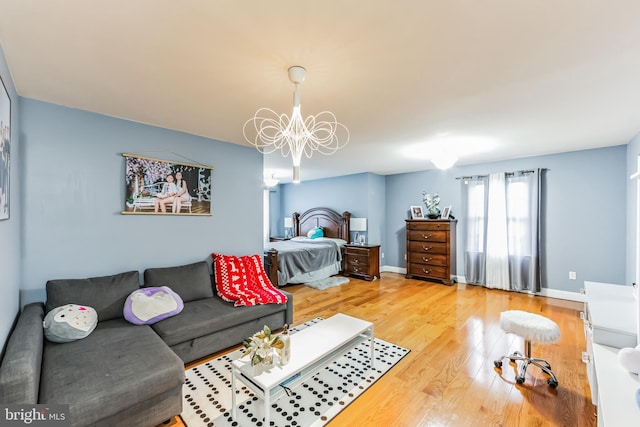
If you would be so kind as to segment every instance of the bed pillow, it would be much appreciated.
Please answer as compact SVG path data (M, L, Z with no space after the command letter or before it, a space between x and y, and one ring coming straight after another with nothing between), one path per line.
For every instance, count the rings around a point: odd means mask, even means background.
M325 236L324 235L323 229L320 227L316 227L312 229L307 233L307 237L310 239L313 239L321 237Z
M57 343L65 343L75 341L87 337L96 327L98 320L98 316L96 310L88 306L72 304L68 304L51 309L44 318L43 325L44 335L49 341Z
M146 269L144 273L145 287L167 286L172 290L179 295L183 302L188 302L213 297L213 290L208 266L205 261L195 263L181 266L162 268L154 268Z
M69 279L51 280L46 283L47 300L45 309L47 313L57 307L68 304L75 304L93 307L97 313L99 320L104 321L123 317L122 308L126 299L131 292L139 288L139 271L131 271L114 275L84 279Z
M168 287L163 286L161 287L146 287L132 292L126 300L123 311L125 319L131 323L138 325L149 325L178 314L183 310L183 302L179 295L174 292Z

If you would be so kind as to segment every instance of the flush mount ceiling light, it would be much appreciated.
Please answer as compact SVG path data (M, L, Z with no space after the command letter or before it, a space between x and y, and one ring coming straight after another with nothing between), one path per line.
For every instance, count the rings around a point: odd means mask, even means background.
M293 164L293 183L300 183L300 165L303 152L308 159L316 151L326 155L333 154L348 143L350 136L348 129L342 124L338 122L334 114L328 111L323 111L315 115L310 115L306 119L302 118L300 106L300 95L298 91L298 85L304 81L306 70L300 66L293 66L288 69L289 80L295 84L293 100L293 111L290 118L285 114L279 114L268 108L259 108L253 117L244 123L243 132L245 139L262 153L267 154L280 150L285 158L291 153ZM339 138L338 133L342 134L342 138Z
M454 154L445 150L431 158L431 162L439 169L444 170L448 169L453 166L458 159Z
M274 172L271 176L264 179L264 182L267 187L272 187L276 186L279 182L279 181L276 177Z

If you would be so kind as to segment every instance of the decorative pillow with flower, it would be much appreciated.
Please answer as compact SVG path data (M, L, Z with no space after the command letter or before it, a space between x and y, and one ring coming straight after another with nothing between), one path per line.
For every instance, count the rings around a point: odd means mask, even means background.
M224 300L231 302L236 306L248 306L273 303L278 304L285 304L288 298L280 291L273 286L264 269L259 255L237 257L213 253L216 288L219 296Z

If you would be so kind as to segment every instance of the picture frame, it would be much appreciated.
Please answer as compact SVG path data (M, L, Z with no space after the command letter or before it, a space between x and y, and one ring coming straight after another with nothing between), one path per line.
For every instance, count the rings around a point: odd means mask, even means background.
M450 205L445 207L444 207L441 215L441 219L449 219L450 217L451 207Z
M423 219L424 217L422 206L412 206L410 207L411 215L411 219Z
M0 169L0 220L8 220L10 217L10 165L11 143L11 100L5 85L0 76Z
M124 153L125 163L125 196L123 214L185 215L203 215L210 216L212 208L211 191L212 187L211 176L212 167L208 166L170 161Z

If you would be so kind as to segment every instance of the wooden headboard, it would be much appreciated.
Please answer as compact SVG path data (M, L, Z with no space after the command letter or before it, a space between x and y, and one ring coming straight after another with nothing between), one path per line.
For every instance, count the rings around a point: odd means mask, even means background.
M324 232L324 237L339 238L349 242L350 240L350 222L351 214L346 211L341 214L331 209L319 207L310 209L301 214L297 213L293 214L294 236L306 236L308 231L316 227L322 227Z

